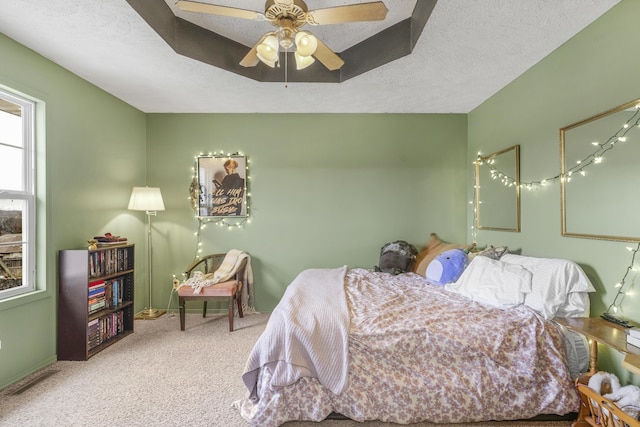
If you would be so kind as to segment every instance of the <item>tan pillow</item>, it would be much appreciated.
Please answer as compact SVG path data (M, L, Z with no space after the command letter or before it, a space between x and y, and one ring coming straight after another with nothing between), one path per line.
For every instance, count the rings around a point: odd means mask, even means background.
M421 252L417 255L413 271L420 275L425 276L427 267L432 260L438 255L443 252L452 249L467 249L471 250L476 244L451 244L442 242L437 236L436 233L431 233L430 239Z

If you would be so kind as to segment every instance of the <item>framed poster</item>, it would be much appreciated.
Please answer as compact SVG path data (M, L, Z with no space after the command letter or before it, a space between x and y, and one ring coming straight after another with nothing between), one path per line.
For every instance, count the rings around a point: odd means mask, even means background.
M239 155L230 156L202 156L197 158L197 171L199 192L198 205L198 217L247 217L246 166L246 157Z

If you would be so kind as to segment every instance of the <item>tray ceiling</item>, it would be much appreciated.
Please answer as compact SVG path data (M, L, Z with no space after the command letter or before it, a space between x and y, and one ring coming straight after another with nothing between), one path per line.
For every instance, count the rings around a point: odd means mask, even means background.
M313 113L468 113L617 4L620 0L482 0L439 0L410 54L338 83L302 83L282 80L274 82L261 82L177 53L143 18L126 0L21 0L4 2L0 16L0 32L4 34L144 112ZM339 53L410 17L417 1L387 1L388 19L379 23L354 23L313 27L309 29L334 50ZM144 0L158 2L158 7L170 8L175 16L240 43L250 48L261 35L272 28L268 23L213 16L205 16L179 11L171 0ZM364 2L360 0L306 0L310 9ZM244 0L241 7L260 11L264 9L263 0ZM205 0L210 3L237 6L237 2L229 0Z

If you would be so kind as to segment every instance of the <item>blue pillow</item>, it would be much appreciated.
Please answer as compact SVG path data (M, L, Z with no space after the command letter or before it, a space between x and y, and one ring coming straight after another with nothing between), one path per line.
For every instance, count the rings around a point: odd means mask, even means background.
M462 274L467 264L468 258L467 252L461 249L453 249L441 253L429 263L425 275L428 282L437 285L443 285L455 282Z

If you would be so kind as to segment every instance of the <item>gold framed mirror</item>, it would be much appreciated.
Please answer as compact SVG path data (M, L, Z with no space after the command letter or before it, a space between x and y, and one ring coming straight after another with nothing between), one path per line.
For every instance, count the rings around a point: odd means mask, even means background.
M477 229L517 232L521 231L520 210L520 195L519 144L479 158L475 162L475 225Z
M640 242L640 221L638 214L637 192L640 187L640 169L637 164L640 157L640 98L560 129L561 171L561 202L562 236L621 241Z

